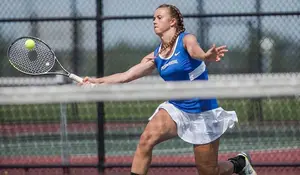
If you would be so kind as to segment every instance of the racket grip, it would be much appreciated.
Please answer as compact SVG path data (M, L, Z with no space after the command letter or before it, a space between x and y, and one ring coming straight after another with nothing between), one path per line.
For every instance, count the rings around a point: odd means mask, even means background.
M70 78L75 81L79 83L82 83L83 82L83 78L80 77L74 74L70 74L69 77Z

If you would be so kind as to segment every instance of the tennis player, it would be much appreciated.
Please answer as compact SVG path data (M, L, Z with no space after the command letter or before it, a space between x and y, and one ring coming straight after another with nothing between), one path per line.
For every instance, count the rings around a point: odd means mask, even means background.
M193 145L196 167L200 175L227 175L235 173L246 175L256 175L256 173L251 165L251 161L249 155L243 152L225 162L218 162L218 153L220 137L228 128L232 128L238 120L235 111L226 111L219 107L216 99L205 99L194 98L187 100L170 100L160 104L154 113L149 119L150 120L140 138L134 157L131 170L132 175L145 175L151 163L152 151L155 145L164 141L178 136L183 140ZM153 18L154 30L161 40L160 44L154 51L143 58L140 63L134 66L127 71L100 78L94 78L84 77L84 83L106 83L124 83L129 82L150 74L156 68L162 78L166 81L187 81L208 80L208 74L204 60L207 61L219 62L227 51L226 46L217 47L214 45L205 53L199 45L195 36L185 32L182 14L177 7L167 4L163 4L158 7L155 12Z

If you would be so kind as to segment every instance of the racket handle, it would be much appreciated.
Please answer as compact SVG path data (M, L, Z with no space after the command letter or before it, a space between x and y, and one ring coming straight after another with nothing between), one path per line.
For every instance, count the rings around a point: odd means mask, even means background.
M83 82L83 78L80 77L76 75L71 73L69 76L69 78L70 78L75 81L79 83L82 83Z
M83 78L80 77L74 74L70 74L69 77L70 78L75 81L79 83L82 83L83 82ZM90 87L94 87L96 85L92 83L89 84Z

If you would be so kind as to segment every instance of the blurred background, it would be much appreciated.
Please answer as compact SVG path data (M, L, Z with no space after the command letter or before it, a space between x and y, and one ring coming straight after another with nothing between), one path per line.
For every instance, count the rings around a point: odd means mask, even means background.
M228 0L168 0L126 0L51 0L1 0L0 11L0 87L21 86L44 86L73 83L60 77L46 76L50 79L27 76L15 70L9 63L6 53L11 42L21 36L34 36L42 39L52 47L57 57L66 69L81 76L93 76L97 77L125 71L132 66L140 62L141 58L151 52L160 44L160 39L154 33L152 20L154 11L160 4L169 3L178 7L183 15L186 31L195 34L203 50L207 50L212 44L227 45L229 51L220 63L208 63L208 69L212 79L226 79L237 75L244 77L263 74L271 76L284 75L283 77L297 76L300 69L300 36L299 32L300 20L300 0L250 0L246 1ZM0 105L0 173L19 174L103 174L129 174L131 161L140 135L145 127L147 120L162 101L153 101L78 103L7 105ZM299 98L292 97L267 98L220 99L219 103L224 109L236 111L239 117L239 126L225 134L220 147L220 159L224 160L242 150L253 154L253 162L261 174L300 174L300 158L300 119ZM154 151L153 168L148 172L154 174L196 174L192 146L176 138L158 145ZM152 75L142 80L155 83L161 81L156 71ZM103 132L104 140L98 133Z

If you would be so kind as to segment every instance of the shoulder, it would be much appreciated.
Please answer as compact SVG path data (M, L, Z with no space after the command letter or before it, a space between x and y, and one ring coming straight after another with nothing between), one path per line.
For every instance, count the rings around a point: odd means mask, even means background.
M183 44L186 49L187 47L188 46L194 45L199 43L198 42L196 36L192 34L188 33L185 35L184 34L183 40Z
M153 62L154 62L155 57L154 52L149 53L148 55L144 56L144 57L141 61L141 63L145 63L150 61Z
M154 54L152 55L157 55L161 46L161 42L154 50L152 53Z
M195 35L188 33L183 36L183 40L184 42L197 41L197 39Z

